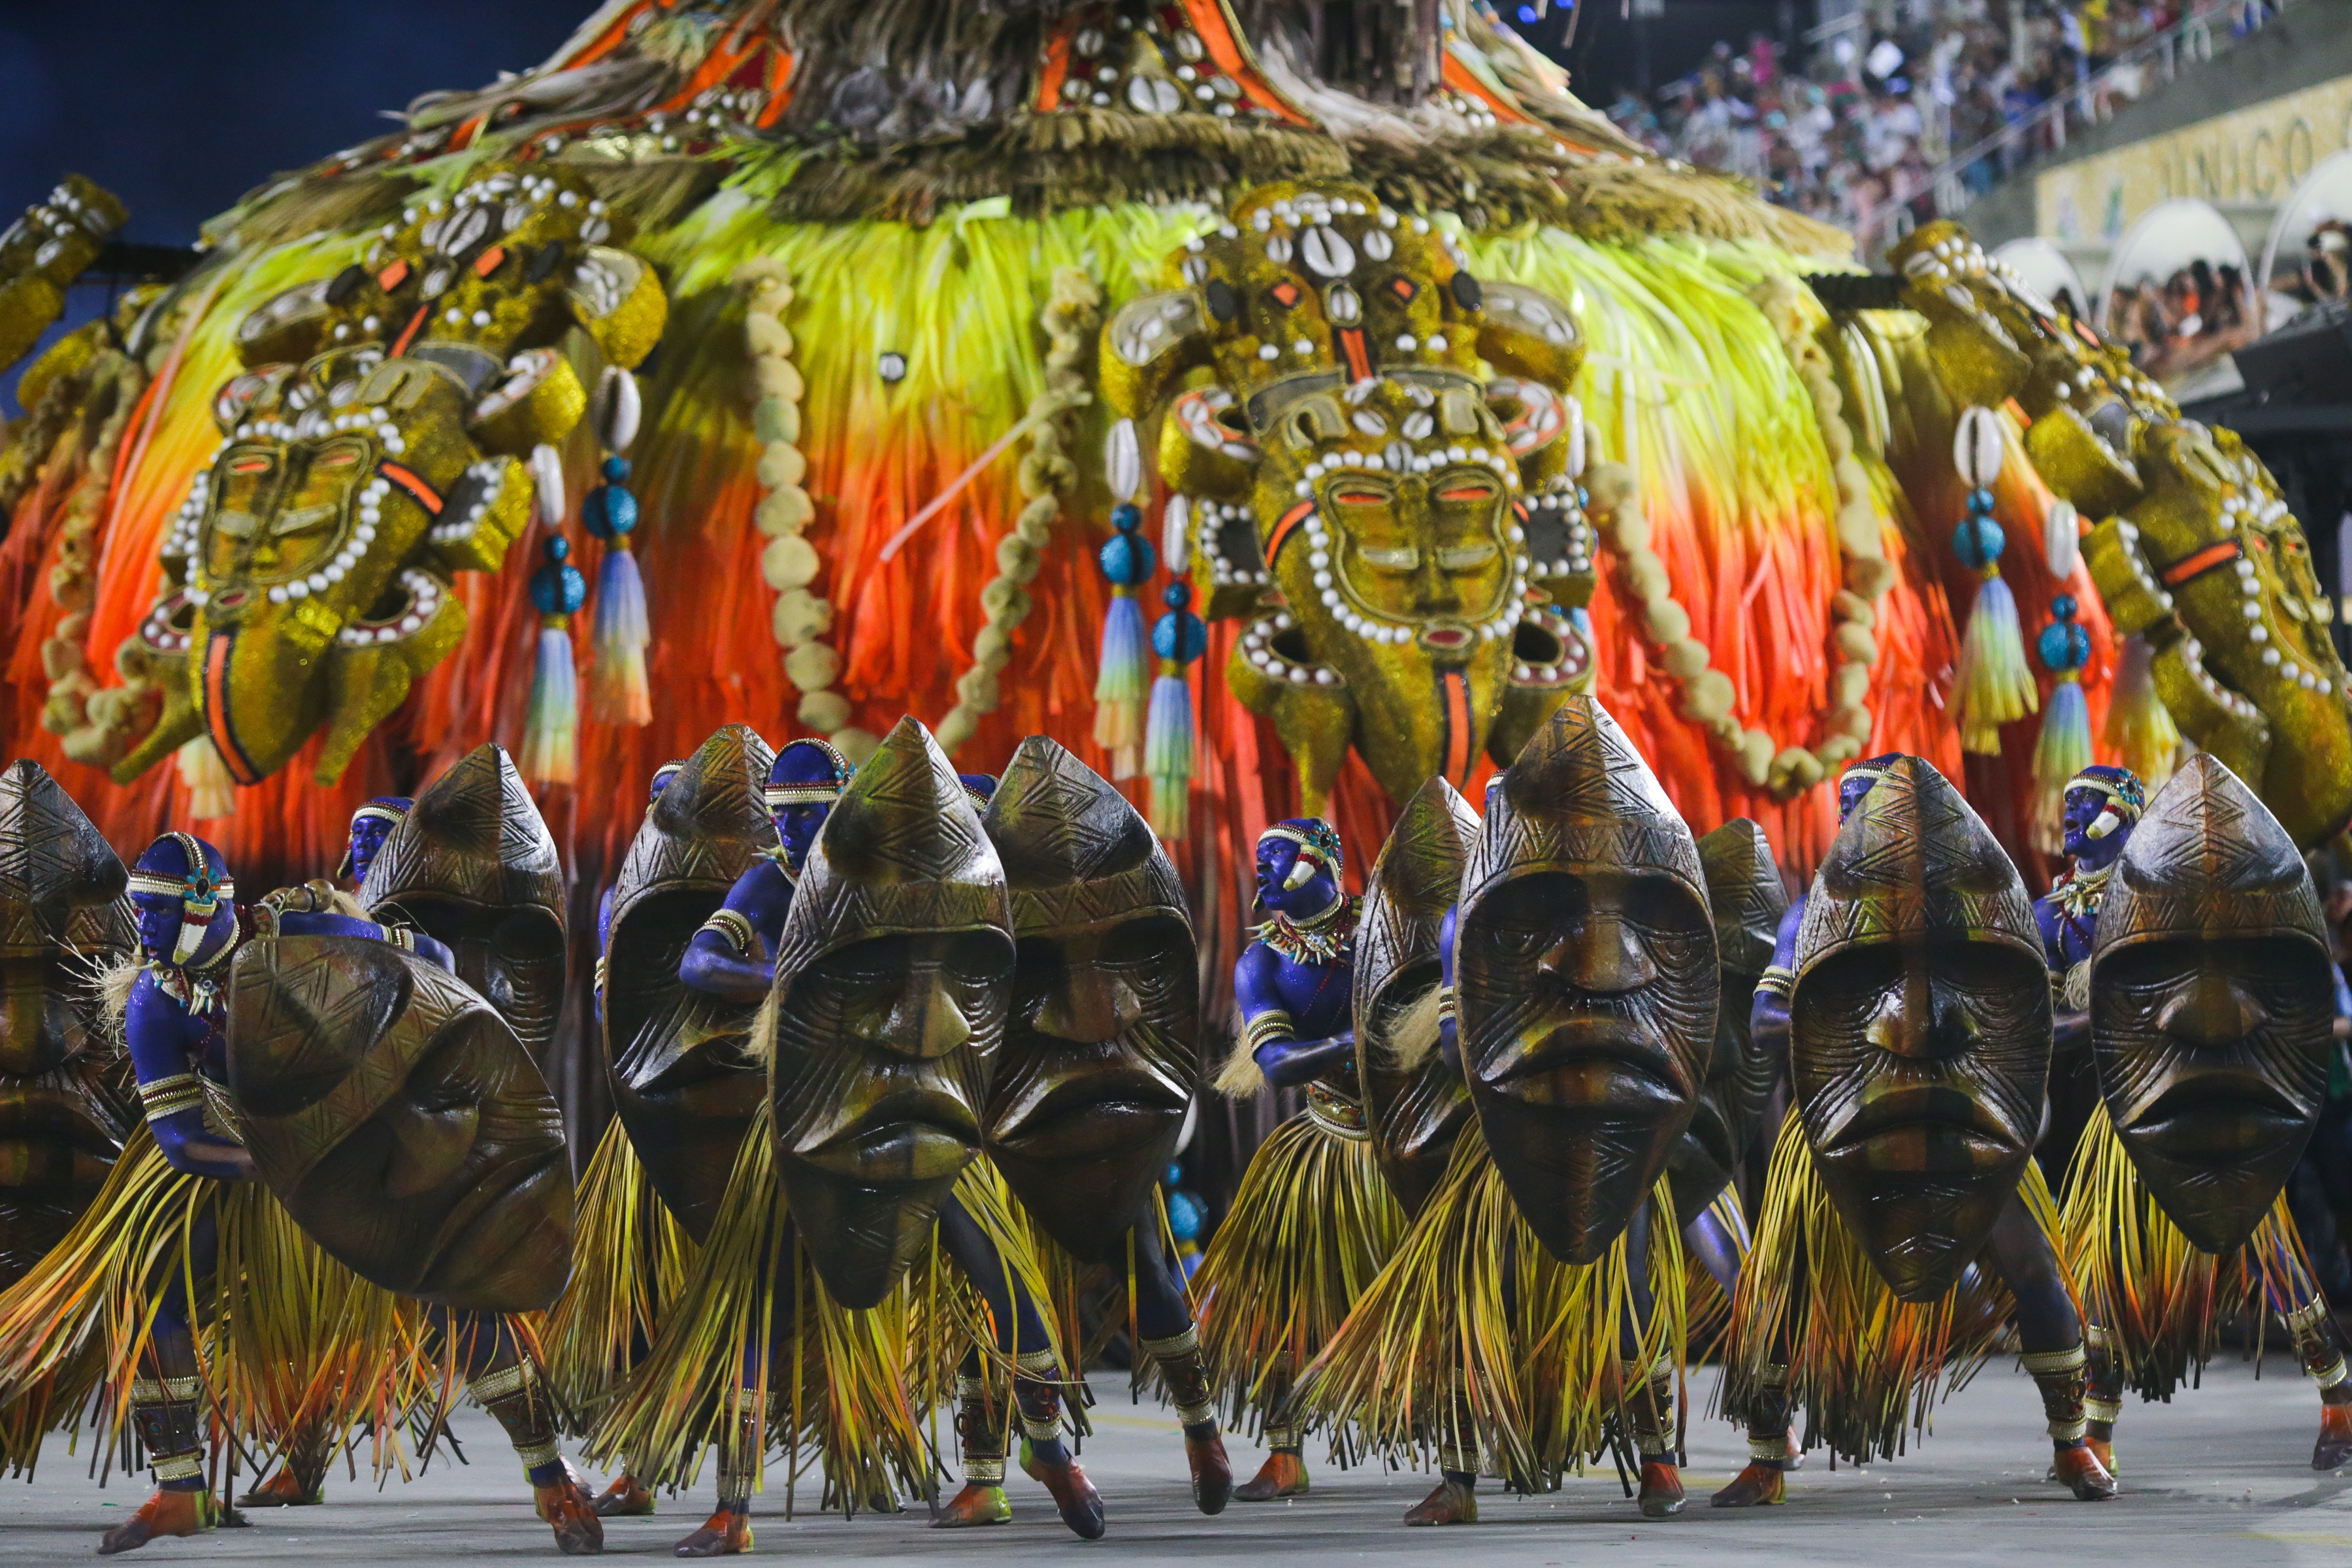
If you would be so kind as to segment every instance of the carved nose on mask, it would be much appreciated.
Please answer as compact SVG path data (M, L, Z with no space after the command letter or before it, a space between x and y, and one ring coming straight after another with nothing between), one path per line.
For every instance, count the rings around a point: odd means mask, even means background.
M1587 993L1600 994L1622 994L1639 989L1654 981L1658 974L1633 929L1622 921L1605 919L1589 922L1582 931L1565 937L1546 952L1538 961L1539 971Z
M2157 1024L2165 1034L2196 1045L2220 1046L2245 1038L2268 1023L2268 1016L2256 1001L2224 974L2202 970L2186 985L2177 990L2159 1010Z
M1919 1060L1933 1060L1958 1055L1979 1044L1981 1032L1972 1012L1915 969L1883 996L1865 1028L1865 1038L1872 1046L1891 1055Z
M1035 1026L1041 1034L1078 1043L1097 1044L1111 1042L1143 1017L1140 1001L1125 981L1115 975L1097 973L1074 975L1066 984L1054 988L1037 1013Z
M941 976L935 973L910 976L887 1013L862 1031L872 1043L899 1054L925 1059L938 1059L971 1039L971 1026Z

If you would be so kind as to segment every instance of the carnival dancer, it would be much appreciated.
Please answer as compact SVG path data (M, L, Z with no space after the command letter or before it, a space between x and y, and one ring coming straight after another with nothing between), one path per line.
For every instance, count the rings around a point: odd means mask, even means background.
M2098 1075L2089 1049L2087 973L2099 910L2113 869L2147 804L2143 783L2127 769L2102 764L2085 767L2068 782L2062 795L2062 847L2067 865L2033 908L2050 969L2055 1012L2048 1119L2036 1152L2046 1177L2062 1184L2099 1100Z
M1079 1270L1101 1266L1126 1287L1135 1342L1160 1374L1180 1417L1195 1504L1206 1515L1220 1512L1232 1491L1231 1475L1186 1287L1166 1249L1157 1194L1190 1107L1199 1035L1198 953L1187 904L1176 869L1147 822L1110 784L1047 737L1029 736L992 787L983 824L1006 871L1018 953L1011 1010L983 1121L988 1155L1033 1219L1055 1283L1054 1310L1074 1339ZM969 1481L940 1516L941 1525L1000 1521L1011 1516L1001 1489L985 1483L990 1458L1001 1468L1007 1410L982 1378L976 1352L960 1367L958 1429L963 1439Z
M1303 1425L1288 1406L1292 1387L1377 1275L1403 1232L1404 1216L1382 1178L1365 1118L1352 1017L1358 900L1344 889L1344 853L1337 829L1321 818L1292 818L1268 826L1256 842L1254 873L1257 906L1268 916L1234 965L1234 993L1243 1028L1216 1087L1230 1096L1254 1095L1266 1087L1303 1089L1307 1105L1273 1131L1254 1156L1192 1280L1198 1297L1209 1305L1201 1342L1231 1424L1249 1422L1270 1450L1255 1477L1234 1490L1241 1501L1270 1500L1307 1491Z
M1475 1522L1476 1476L1488 1461L1525 1491L1555 1487L1564 1471L1618 1446L1639 1464L1641 1508L1653 1517L1678 1510L1683 1495L1672 1431L1672 1381L1682 1349L1685 1280L1664 1167L1699 1093L1719 982L1712 921L1695 842L1639 755L1597 701L1570 697L1493 785L1465 862L1457 905L1439 942L1453 1005L1436 1008L1436 1048L1465 1075L1476 1121L1458 1134L1447 1173L1387 1265L1302 1382L1297 1403L1331 1421L1352 1420L1368 1444L1395 1455L1436 1449L1439 1485L1405 1516L1411 1525Z
M2339 1332L2288 1208L2284 1187L2320 1114L2332 1045L2336 987L2322 911L2304 860L2276 818L2218 758L2197 752L2134 823L2119 810L2137 791L2109 790L2096 816L2068 794L2069 847L2105 819L2098 844L2124 841L2102 869L2091 942L2083 944L2074 911L2061 912L2073 991L2088 1010L2089 1049L2103 1092L2075 1153L2063 1211L2068 1256L2080 1279L2093 1366L2088 1442L2111 1468L2113 1426L2126 1385L2147 1399L2167 1399L2210 1357L2221 1319L2241 1310L2278 1313L2323 1401L2313 1467L2330 1471L2352 1458L2352 1387Z
M1061 1439L1061 1388L1071 1381L1036 1306L1043 1277L999 1178L977 1157L988 1068L1001 1043L1014 955L1003 874L968 794L922 726L906 720L854 776L788 783L778 806L827 809L779 823L784 848L772 875L755 866L687 951L680 979L733 1001L765 996L752 1044L767 1061L767 1086L709 1236L653 1349L600 1431L596 1448L646 1465L648 1484L685 1485L710 1446L719 1449L719 1508L677 1551L701 1557L748 1550L750 1499L772 1441L820 1451L829 1503L851 1511L899 1489L927 1495L930 1466L907 1378L977 1343L1013 1384L1033 1474L1049 1488L1066 1524L1089 1539L1103 1532L1101 1503Z
M366 912L353 895L391 831L414 805L413 798L403 796L372 797L354 811L349 826L345 851L331 879L321 878L265 895L262 903L277 914L333 913L365 920ZM285 1463L235 1500L237 1510L312 1506L321 1503L334 1435L315 1418L299 1430L283 1435ZM454 962L447 950L429 936L406 931L416 951L447 969Z
M1799 1406L1832 1450L1858 1461L1897 1454L1909 1428L1923 1429L1940 1383L1957 1383L1989 1352L2011 1312L2049 1423L2058 1477L2084 1500L2113 1496L2116 1482L2084 1442L2084 1352L2071 1283L2055 1248L2056 1210L2031 1155L2048 1073L2052 1008L2039 934L2014 866L1950 784L1920 758L1858 763L1841 783L1846 819L1808 895L1792 941L1757 993L1755 1029L1787 1040L1795 1109L1780 1131L1756 1236L1735 1304L1722 1406L1748 1426L1751 1462L1713 1499L1717 1507L1782 1502L1791 1409Z
M1689 1329L1695 1340L1727 1320L1750 1235L1735 1177L1746 1163L1786 1064L1769 1047L1755 1040L1750 1016L1754 993L1771 960L1779 927L1790 901L1765 831L1749 818L1735 818L1696 839L1717 936L1720 982L1713 1053L1691 1122L1669 1155L1668 1176L1686 1255L1694 1265Z
M424 1302L514 1298L519 1306L543 1305L562 1279L528 1239L569 1230L570 1193L558 1117L543 1090L508 1117L467 1061L454 1069L482 1099L472 1148L438 1146L401 1093L383 1104L315 1100L339 1060L362 1059L407 1026L408 1040L377 1055L388 1068L406 1065L452 1021L476 1023L516 1047L485 1006L417 952L447 962L428 940L342 914L239 906L221 852L185 833L167 833L141 856L129 880L143 960L110 976L147 1116L97 1206L45 1263L0 1300L0 1382L11 1402L50 1401L70 1389L77 1357L99 1357L102 1445L126 1415L156 1477L155 1495L100 1542L107 1554L212 1528L223 1519L204 1472L206 1407L236 1442L274 1446L317 1423L343 1437L363 1421L387 1444L430 1383L419 1377ZM493 1313L435 1308L447 1375L462 1376L515 1440L540 1509L566 1553L597 1550L601 1537L587 1499L555 1449L551 1406L536 1390L519 1342ZM319 1012L287 1014L274 967L288 948L335 946L346 970L405 966L412 1010L435 1011L431 1019L398 1016L374 1037L355 1038L322 1021L341 1016L335 978L304 988ZM371 1210L365 1182L325 1173L346 1152L356 1126L393 1138L415 1131L398 1204ZM288 1062L299 1063L309 1095L284 1096ZM400 1089L400 1073L380 1068L368 1080ZM517 1167L548 1180L504 1182ZM348 1258L373 1250L366 1275Z
M677 1082L686 1058L711 1045L709 1012L721 1005L677 996L675 954L746 861L759 855L758 835L773 838L759 794L770 760L766 746L748 727L728 726L687 762L666 762L651 776L646 816L615 879L599 898L597 961L592 994L616 1109L583 1177L579 1196L576 1264L542 1333L547 1373L567 1419L566 1435L585 1437L655 1337L663 1310L675 1295L696 1245L656 1191L622 1103L648 1066ZM651 1515L656 1500L627 1462L593 1500L599 1517ZM614 911L649 898L645 918L626 927L620 1020L608 1013ZM667 790L692 764L698 773L666 821L657 813ZM730 1152L717 1162L721 1184Z

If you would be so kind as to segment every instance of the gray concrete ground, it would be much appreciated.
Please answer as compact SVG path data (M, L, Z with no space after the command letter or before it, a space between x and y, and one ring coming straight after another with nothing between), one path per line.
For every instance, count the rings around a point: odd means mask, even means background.
M1150 1565L1275 1558L1309 1568L1346 1563L1433 1563L1474 1553L1484 1568L1563 1568L1573 1560L1710 1568L1769 1564L1961 1564L2063 1562L2211 1567L2342 1563L2352 1550L2352 1474L2319 1475L2308 1468L2317 1402L2309 1385L2275 1356L2263 1379L2232 1361L2173 1405L2128 1406L2119 1444L2126 1493L2109 1504L2077 1504L2042 1480L2048 1456L2031 1381L1997 1364L1943 1410L1926 1446L1895 1463L1832 1471L1818 1455L1791 1479L1789 1507L1744 1512L1709 1510L1704 1498L1740 1464L1745 1446L1728 1425L1695 1420L1690 1435L1692 1506L1677 1520L1641 1521L1610 1473L1587 1479L1549 1498L1485 1497L1483 1523L1472 1529L1404 1530L1397 1518L1426 1488L1422 1476L1316 1468L1313 1495L1286 1504L1235 1505L1211 1520L1191 1508L1175 1424L1163 1411L1106 1394L1084 1461L1107 1498L1110 1533L1100 1543L1079 1543L1058 1524L1042 1490L1015 1475L1012 1526L949 1533L926 1530L922 1514L782 1520L781 1494L762 1498L754 1554L891 1563L1014 1563L1038 1553L1070 1562L1078 1552ZM549 1536L530 1514L527 1490L488 1420L468 1410L458 1426L474 1463L384 1489L338 1479L324 1507L254 1514L252 1528L148 1546L135 1561L231 1564L298 1561L394 1565L554 1557ZM58 1443L32 1483L0 1487L0 1561L52 1562L88 1558L100 1531L145 1495L120 1479L100 1490ZM656 1518L608 1521L606 1554L662 1558L710 1503L708 1489L666 1501ZM1260 1455L1236 1443L1234 1463L1245 1477ZM1711 1373L1693 1380L1701 1399L1712 1391Z

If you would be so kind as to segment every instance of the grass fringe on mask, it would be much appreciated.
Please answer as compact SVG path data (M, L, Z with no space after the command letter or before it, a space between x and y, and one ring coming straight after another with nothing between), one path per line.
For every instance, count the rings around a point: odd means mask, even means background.
M2063 1255L2079 1281L2086 1326L2102 1328L2126 1385L2149 1401L2167 1401L2182 1385L2195 1386L2214 1351L2223 1318L2244 1310L2266 1325L2269 1305L2313 1299L2312 1270L2283 1190L2244 1246L2225 1257L2200 1251L2168 1215L2140 1177L2101 1102L2095 1110L2070 1164L2063 1215Z
M1717 1399L1719 1414L1741 1421L1785 1355L1790 1409L1803 1412L1802 1441L1859 1464L1901 1455L1912 1436L1926 1436L1936 1403L1964 1386L2000 1342L2014 1303L1983 1268L1935 1301L1910 1304L1896 1297L1830 1200L1796 1111L1784 1120L1774 1151L1753 1246L1742 1269ZM2038 1166L2029 1162L2018 1192L2057 1252L2058 1214Z
M1193 1289L1206 1307L1199 1326L1202 1352L1229 1428L1258 1433L1266 1423L1289 1424L1286 1405L1293 1384L1339 1330L1403 1238L1407 1218L1384 1183L1370 1138L1341 1136L1303 1110L1281 1123L1256 1151L1193 1279ZM1334 1463L1352 1463L1355 1450L1344 1422L1329 1426Z
M577 1191L573 1272L542 1329L549 1385L583 1436L624 1386L640 1350L657 1342L662 1325L699 1252L656 1193L619 1119L610 1121Z
M1679 1368L1685 1342L1684 1261L1666 1184L1654 1189L1648 1279L1654 1303L1645 1321L1636 1309L1627 1236L1622 1236L1591 1266L1563 1265L1542 1248L1505 1187L1481 1130L1474 1122L1461 1133L1443 1181L1375 1281L1300 1382L1296 1408L1338 1427L1351 1423L1365 1447L1392 1460L1417 1462L1430 1451L1486 1457L1520 1490L1553 1490L1563 1475L1608 1452L1631 1425L1624 1366L1649 1368L1664 1358ZM1637 1353L1620 1358L1629 1340Z
M787 1456L786 1516L796 1507L798 1478L809 1468L820 1468L824 1482L818 1507L850 1514L899 1493L929 1495L936 1464L904 1388L909 1345L908 1297L901 1289L874 1309L848 1310L833 1301L794 1237L777 1170L771 1106L763 1099L743 1139L710 1233L666 1316L658 1337L584 1450L594 1463L629 1462L641 1484L676 1490L697 1483L708 1451L716 1448L721 1478L748 1477L758 1489L766 1452L780 1448Z
M57 1426L79 1435L87 1421L102 1470L128 1453L131 1387L154 1333L164 1282L176 1281L191 1304L195 1347L208 1412L239 1456L265 1471L299 1439L324 1437L331 1450L349 1453L366 1429L376 1473L408 1472L400 1436L411 1415L430 1402L434 1379L422 1342L418 1306L366 1282L317 1247L260 1183L222 1183L173 1171L143 1126L134 1132L98 1196L58 1247L0 1299L0 1452L13 1467L29 1470L42 1434ZM194 1275L193 1242L207 1210L217 1226L216 1267L208 1279Z

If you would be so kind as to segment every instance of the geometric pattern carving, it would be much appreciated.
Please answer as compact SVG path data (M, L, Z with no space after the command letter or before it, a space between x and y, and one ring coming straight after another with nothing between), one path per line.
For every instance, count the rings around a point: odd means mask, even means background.
M983 828L997 852L1009 887L1016 934L1031 936L1092 929L1158 910L1190 923L1188 907L1176 869L1142 816L1114 786L1052 740L1031 735L1020 744L996 788L983 818Z
M0 959L47 958L62 950L83 952L125 952L135 943L134 920L125 894L127 869L109 843L62 787L34 761L19 759L0 771Z
M2095 932L2098 956L2124 944L2171 938L2213 940L2294 934L2326 945L2327 930L2316 891L2300 852L2278 819L2230 769L2209 752L2198 752L2168 782L2134 831L2107 889Z
M1770 963L1780 921L1790 900L1762 826L1745 817L1732 819L1697 839L1697 847L1717 930L1719 963L1725 973L1752 979L1761 975Z

